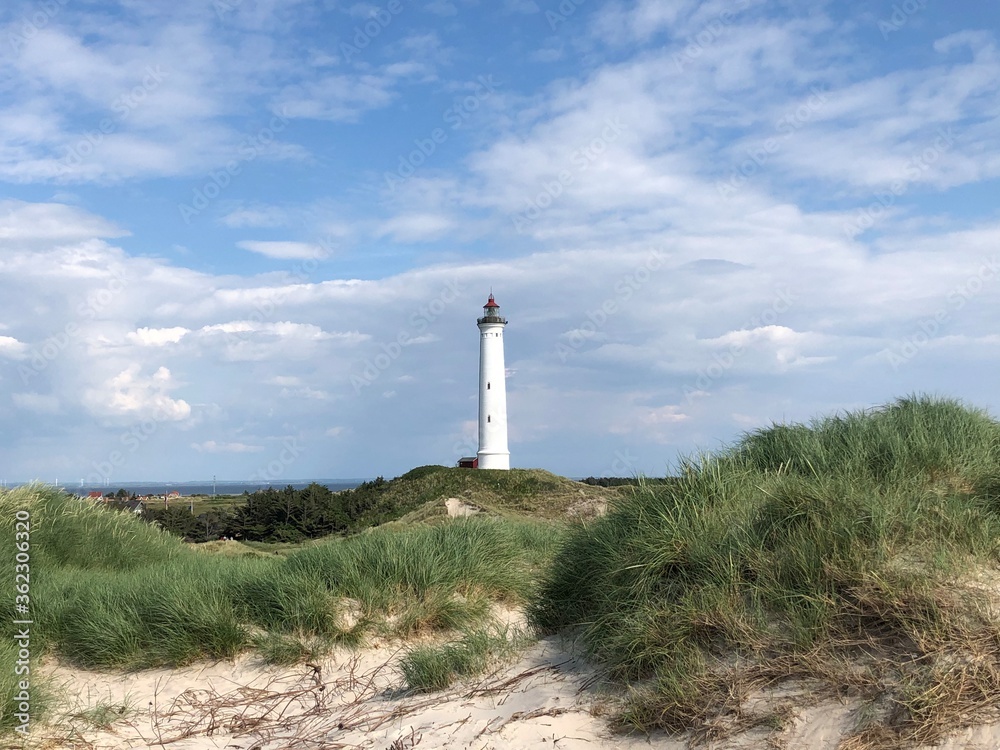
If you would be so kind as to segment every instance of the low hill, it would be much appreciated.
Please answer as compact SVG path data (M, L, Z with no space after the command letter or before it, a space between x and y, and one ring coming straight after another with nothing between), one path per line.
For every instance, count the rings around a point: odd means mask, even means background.
M517 469L509 471L473 470L424 465L388 481L380 477L348 490L334 491L316 482L300 489L268 487L240 497L241 502L230 509L219 508L196 515L185 506L147 507L141 517L191 542L208 542L227 537L246 542L295 544L336 534L349 535L404 518L406 522L429 521L438 517L471 515L484 512L497 516L524 516L541 519L603 515L610 499L632 492L626 488L596 487L535 469Z
M350 492L377 492L377 503L370 511L371 520L381 523L396 520L406 523L480 512L503 516L517 515L548 519L597 516L604 513L609 502L631 491L627 488L591 486L540 469L474 470L431 465L416 468L399 477L372 488L361 487Z

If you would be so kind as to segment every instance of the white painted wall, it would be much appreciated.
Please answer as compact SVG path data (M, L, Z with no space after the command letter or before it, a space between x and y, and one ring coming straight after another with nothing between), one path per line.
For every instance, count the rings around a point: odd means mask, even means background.
M505 322L479 322L480 332L479 434L478 467L482 469L510 469L508 444L503 333Z

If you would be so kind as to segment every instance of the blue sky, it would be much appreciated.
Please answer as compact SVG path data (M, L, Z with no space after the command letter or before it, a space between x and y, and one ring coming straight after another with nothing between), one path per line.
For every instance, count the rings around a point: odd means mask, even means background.
M185 0L169 3L44 0L5 3L0 24L0 479L75 482L218 478L272 482L314 477L391 476L423 463L451 463L475 450L478 346L475 320L492 287L510 322L506 332L511 463L575 476L667 473L680 455L716 448L761 425L877 405L915 391L954 396L997 413L996 374L1000 359L1000 95L999 10L988 4L923 1L834 3L551 0L340 2Z

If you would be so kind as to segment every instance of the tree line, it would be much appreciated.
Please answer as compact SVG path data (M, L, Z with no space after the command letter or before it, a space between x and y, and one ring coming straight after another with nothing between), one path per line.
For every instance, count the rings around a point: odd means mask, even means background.
M629 486L637 486L641 484L654 485L675 484L679 479L675 477L653 478L636 476L628 477L595 477L591 476L579 481L585 484L604 487Z
M324 485L313 483L302 489L296 489L289 485L282 489L269 488L244 493L243 502L230 509L212 509L195 516L186 505L175 505L164 508L146 506L139 516L145 521L156 525L191 542L213 541L224 537L248 541L279 542L296 542L338 533L349 533L393 519L402 513L385 491L392 484L380 476L351 490L334 492ZM107 509L127 511L126 497L106 504Z

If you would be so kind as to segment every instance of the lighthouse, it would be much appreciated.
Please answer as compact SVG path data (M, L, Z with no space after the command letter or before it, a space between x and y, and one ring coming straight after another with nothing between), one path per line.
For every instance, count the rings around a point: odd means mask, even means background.
M479 432L478 468L508 470L510 466L508 445L503 331L508 321L500 315L500 308L491 292L484 308L484 315L477 320L480 336Z

